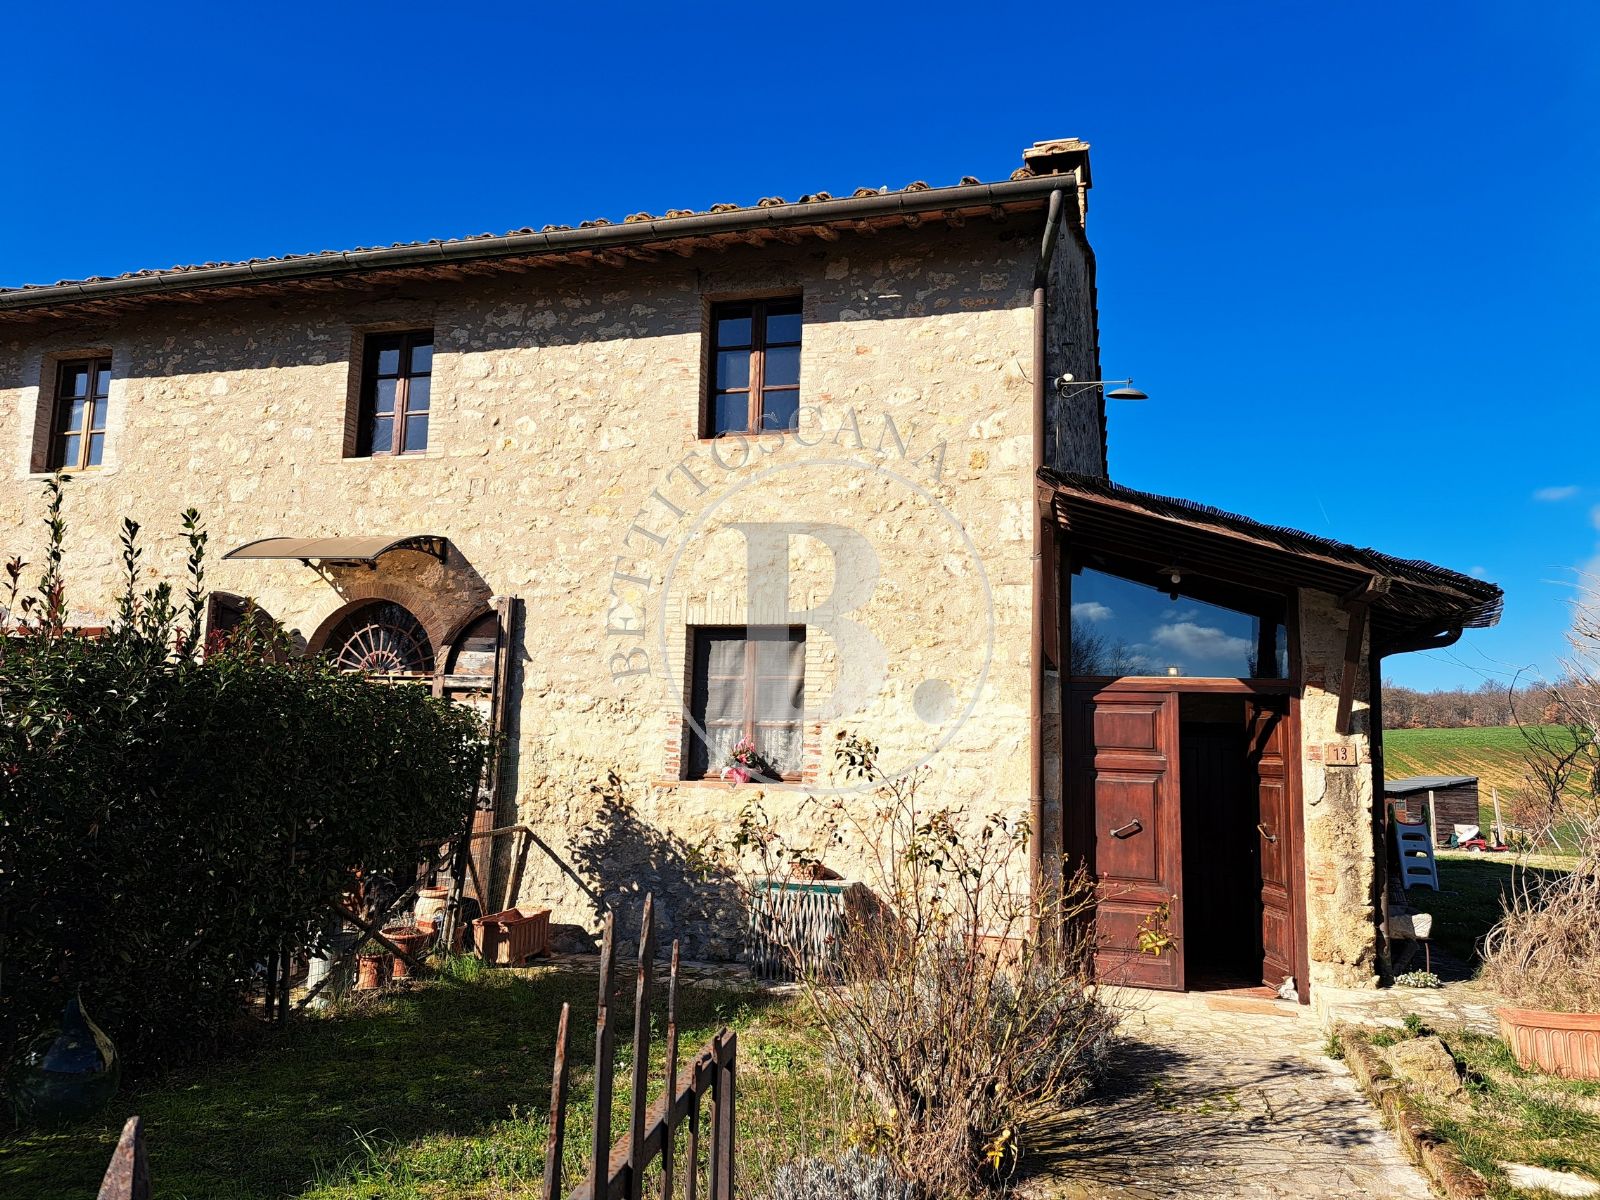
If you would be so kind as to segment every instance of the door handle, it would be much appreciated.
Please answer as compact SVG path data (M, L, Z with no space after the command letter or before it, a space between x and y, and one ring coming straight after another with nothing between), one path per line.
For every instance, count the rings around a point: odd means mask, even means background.
M1124 839L1142 831L1142 823L1136 818L1122 826L1110 830L1110 836L1119 839Z
M1269 842L1275 844L1278 840L1277 835L1269 831L1263 823L1258 823L1257 827L1262 836Z

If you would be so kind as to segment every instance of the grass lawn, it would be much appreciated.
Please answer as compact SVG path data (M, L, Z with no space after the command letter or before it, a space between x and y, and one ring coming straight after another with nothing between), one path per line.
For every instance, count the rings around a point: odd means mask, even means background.
M1428 1031L1439 1035L1463 1071L1468 1088L1465 1100L1447 1101L1405 1085L1422 1115L1457 1148L1466 1163L1485 1177L1496 1200L1517 1200L1549 1193L1524 1191L1513 1187L1500 1163L1509 1162L1581 1174L1600 1182L1600 1082L1566 1080L1521 1069L1506 1046L1497 1038L1448 1029ZM1393 1039L1396 1034L1377 1034L1374 1044Z
M93 1197L125 1117L143 1116L155 1196L187 1200L419 1198L434 1200L516 1196L542 1179L554 1037L561 1002L572 1002L572 1102L567 1127L567 1189L579 1181L591 1122L595 976L537 967L444 977L347 1007L337 1014L301 1018L282 1034L262 1030L259 1043L205 1069L192 1068L141 1087L126 1087L105 1117L85 1125L0 1137L0 1196L16 1200ZM835 1148L848 1122L846 1090L832 1084L799 1004L745 988L686 986L680 990L680 1040L684 1064L723 1023L738 1031L738 1170L741 1190L793 1155ZM619 1035L615 1134L625 1129L633 973L624 970L623 1034ZM659 988L652 1098L662 1086L665 986Z
M1437 859L1440 889L1436 897L1423 888L1413 888L1407 897L1417 910L1434 914L1432 940L1435 945L1476 970L1479 961L1477 946L1502 915L1501 899L1515 884L1517 862L1511 855L1442 852ZM1550 878L1563 873L1566 860L1552 856L1536 856L1529 860L1529 869L1536 878Z

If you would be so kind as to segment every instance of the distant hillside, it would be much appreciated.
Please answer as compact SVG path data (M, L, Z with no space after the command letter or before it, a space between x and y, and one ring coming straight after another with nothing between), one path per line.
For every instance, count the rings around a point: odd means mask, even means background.
M1503 798L1521 786L1526 768L1524 760L1526 745L1521 731L1515 726L1443 729L1392 729L1384 732L1385 774L1390 779L1412 776L1439 775L1477 776L1480 780L1480 797L1485 806L1489 803L1491 787L1497 787Z

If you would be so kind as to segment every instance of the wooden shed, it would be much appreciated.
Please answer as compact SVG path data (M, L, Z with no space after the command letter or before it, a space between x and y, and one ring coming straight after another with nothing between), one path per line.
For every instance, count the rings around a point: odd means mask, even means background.
M1479 778L1460 776L1422 776L1389 780L1384 783L1385 797L1398 814L1411 821L1421 821L1431 792L1434 800L1434 839L1437 846L1448 846L1456 825L1480 825Z

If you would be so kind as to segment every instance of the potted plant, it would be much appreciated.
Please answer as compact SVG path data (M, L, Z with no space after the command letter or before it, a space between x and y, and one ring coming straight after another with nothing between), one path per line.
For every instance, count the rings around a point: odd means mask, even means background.
M755 779L764 782L771 782L780 778L779 774L761 755L752 739L746 737L737 742L729 752L721 772L721 778L734 786Z
M1520 1065L1571 1078L1600 1080L1600 796L1594 786L1600 775L1600 610L1590 604L1579 609L1570 638L1579 655L1547 697L1557 721L1524 726L1531 810L1540 812L1537 834L1556 845L1577 850L1570 874L1521 868L1503 917L1486 938L1482 979L1509 1001L1499 1012L1504 1036Z
M1534 880L1526 873L1506 907L1505 915L1487 938L1483 979L1510 1002L1499 1010L1503 1035L1520 1065L1569 1078L1600 1080L1600 857L1592 844L1570 874Z
M382 931L384 937L402 951L415 958L421 955L434 934L432 925L425 929L415 920L386 926ZM393 956L392 978L398 980L412 977L412 969L405 959Z
M377 942L368 938L357 949L357 968L356 991L376 990L388 983L391 977L393 956Z

